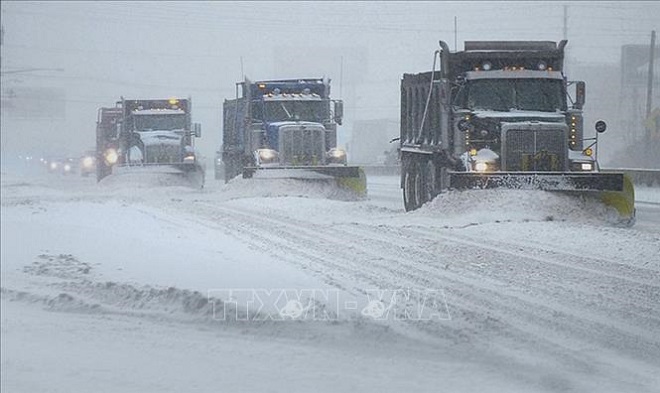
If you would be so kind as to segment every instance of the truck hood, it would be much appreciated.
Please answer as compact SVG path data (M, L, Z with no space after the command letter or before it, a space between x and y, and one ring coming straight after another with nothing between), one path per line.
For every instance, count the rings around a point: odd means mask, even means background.
M140 138L145 146L162 145L174 145L179 146L183 137L183 130L156 130L152 131L146 131L138 132Z
M268 128L274 127L279 128L287 126L296 126L315 127L313 126L320 127L324 127L321 123L305 121L281 121L277 122L272 122L268 123Z
M509 122L533 121L554 122L563 122L566 118L564 112L551 112L529 111L512 111L506 112L477 110L472 112L475 117L486 119L496 119L500 121Z

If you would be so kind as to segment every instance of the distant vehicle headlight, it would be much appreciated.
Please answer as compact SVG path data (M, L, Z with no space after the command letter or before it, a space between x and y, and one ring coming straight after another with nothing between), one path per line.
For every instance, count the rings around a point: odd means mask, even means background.
M94 163L94 158L89 156L85 156L82 162L83 167L88 169L92 167Z
M58 165L56 162L51 162L50 165L50 169L54 170L57 169Z
M67 172L71 171L71 169L72 169L70 164L65 164L63 168L64 171Z
M195 161L195 156L193 155L188 155L183 158L184 163L194 163Z

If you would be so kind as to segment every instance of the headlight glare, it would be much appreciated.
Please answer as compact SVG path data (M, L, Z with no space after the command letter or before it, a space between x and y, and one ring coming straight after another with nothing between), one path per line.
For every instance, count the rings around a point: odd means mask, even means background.
M117 162L119 157L117 152L115 149L111 148L107 149L104 155L106 163L109 165L113 165Z
M476 162L474 167L476 171L481 172L483 172L487 170L488 169L488 165L487 163L482 161L477 161L479 162Z
M256 157L259 164L268 164L277 163L279 159L279 155L277 151L272 149L258 149L256 152Z
M90 168L93 166L94 160L92 157L88 156L84 158L82 163L84 168Z

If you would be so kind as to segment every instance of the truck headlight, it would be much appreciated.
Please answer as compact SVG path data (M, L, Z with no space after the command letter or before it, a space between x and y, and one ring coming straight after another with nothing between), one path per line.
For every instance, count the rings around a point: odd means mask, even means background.
M194 163L195 161L195 156L193 155L188 155L183 158L184 163Z
M88 156L84 158L82 164L84 168L88 169L92 167L94 162L94 160L92 157Z
M279 155L277 151L272 149L258 149L256 152L256 156L258 164L271 164L279 162Z
M117 152L115 149L111 148L107 149L104 155L105 160L108 165L113 165L117 162L119 157Z
M337 148L331 148L326 154L327 159L329 163L333 163L346 164L347 160L347 156L345 151L343 149Z
M499 155L492 150L487 148L483 148L478 150L474 149L467 153L469 158L472 163L472 169L477 172L496 171L498 166Z
M573 171L577 171L590 172L595 170L595 167L593 162L578 161L575 161L571 163L571 170Z
M485 162L481 161L477 161L474 165L474 169L479 172L484 172L488 170L488 164Z

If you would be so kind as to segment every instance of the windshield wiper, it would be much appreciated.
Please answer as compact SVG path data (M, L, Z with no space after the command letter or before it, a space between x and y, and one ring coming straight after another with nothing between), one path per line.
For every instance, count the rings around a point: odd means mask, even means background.
M283 108L289 119L291 119L293 117L290 112L289 112L284 104L285 103L281 103L281 107Z

